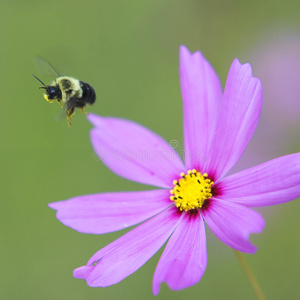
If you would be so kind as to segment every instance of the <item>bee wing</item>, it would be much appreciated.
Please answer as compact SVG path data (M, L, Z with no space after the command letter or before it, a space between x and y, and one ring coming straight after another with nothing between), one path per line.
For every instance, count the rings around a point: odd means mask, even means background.
M67 103L66 101L63 105L62 109L58 116L57 116L55 120L58 121L60 121L66 118L67 116L66 112L67 108Z
M57 72L57 71L47 60L40 56L36 56L34 59L34 63L36 67L36 68L41 75L46 75L53 78L60 77L62 76Z

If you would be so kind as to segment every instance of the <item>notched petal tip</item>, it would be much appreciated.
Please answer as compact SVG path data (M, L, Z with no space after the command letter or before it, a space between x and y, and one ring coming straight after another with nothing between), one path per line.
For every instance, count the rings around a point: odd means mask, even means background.
M193 53L191 53L191 51L187 48L188 47L184 45L180 45L179 50L179 54L181 59L183 57L181 56L189 57L193 55Z
M82 279L86 280L87 278L94 268L94 266L82 266L78 268L76 268L73 272L73 277L78 279Z
M252 68L250 63L246 63L242 64L237 57L233 61L230 69L234 69L232 71L236 72L240 72L243 73L248 76L252 77ZM240 73L239 75L241 75Z
M186 63L189 62L195 64L199 64L199 62L204 61L206 62L206 60L203 55L201 51L199 51L199 50L192 53L185 45L181 45L179 49L179 53L181 65L185 62L184 66L187 67Z
M68 200L60 200L62 201L51 202L53 203L48 203L48 207L57 211L65 207L65 204L68 203Z
M86 116L89 122L96 127L101 127L103 122L103 117L100 116L92 113L88 113L87 116Z
M160 287L161 283L152 287L152 292L154 296L158 296L158 295L160 291Z
M252 245L249 238L252 233L260 233L263 229L265 225L265 222L262 216L257 212L241 205L218 199L212 199L207 210L202 211L202 214L206 222L210 228L219 239L230 247L238 251L253 254L257 251L257 246Z
M252 244L250 238L252 234L260 234L263 230L265 226L265 221L263 217L258 213L257 214L257 218L256 223L252 230L252 232L247 232L245 235L244 239L247 241L249 241L249 246L246 252L247 253L251 254L255 254L258 249L258 247Z
M258 234L259 234L264 230L265 226L265 221L262 215L259 213L255 211L257 214L256 224L256 228L254 228L253 233Z
M51 202L53 203L48 203L48 207L55 210L59 210L58 209L57 203L59 202Z
M246 63L242 64L239 60L238 58L235 58L232 63L231 67L237 68L236 71L238 71L242 72L246 75L250 77L251 77L252 80L255 80L255 82L258 86L258 83L261 87L261 83L260 79L254 76L253 73L252 67L250 63Z
M190 53L189 49L184 45L180 45L179 48L180 53L182 53L186 52Z

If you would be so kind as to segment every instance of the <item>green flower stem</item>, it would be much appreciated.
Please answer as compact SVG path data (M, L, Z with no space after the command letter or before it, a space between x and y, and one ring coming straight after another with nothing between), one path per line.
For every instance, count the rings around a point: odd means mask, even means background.
M245 272L246 275L255 293L258 300L266 300L266 299L260 286L254 274L246 260L242 254L242 253L236 250L233 250L240 264Z

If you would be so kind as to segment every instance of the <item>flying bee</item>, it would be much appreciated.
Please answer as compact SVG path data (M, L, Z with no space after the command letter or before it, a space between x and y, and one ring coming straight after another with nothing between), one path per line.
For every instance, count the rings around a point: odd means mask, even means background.
M75 111L75 108L80 108L84 113L84 107L87 105L92 105L96 99L96 95L94 89L87 83L76 79L72 77L64 76L60 76L56 70L54 69L52 65L48 63L48 64L59 77L49 85L45 85L39 78L32 74L43 86L39 88L45 89L44 98L51 103L55 100L63 107L63 112L65 112L67 117L68 125L71 126L71 118Z

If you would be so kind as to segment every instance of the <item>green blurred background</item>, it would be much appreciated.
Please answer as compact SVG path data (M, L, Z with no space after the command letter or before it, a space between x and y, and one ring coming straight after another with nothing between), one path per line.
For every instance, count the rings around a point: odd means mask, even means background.
M131 119L143 124L161 135L168 141L177 140L182 147L182 113L178 71L178 46L184 43L192 51L201 50L217 71L224 85L231 61L236 57L252 64L254 75L263 79L265 105L259 127L238 168L260 162L277 156L299 151L300 147L299 119L300 21L300 1L221 1L171 1L117 1L6 1L2 0L0 7L0 34L1 156L1 188L0 299L154 299L151 288L153 273L161 252L135 273L117 285L106 288L89 288L85 282L72 277L73 269L86 263L92 254L120 235L120 232L101 236L81 234L66 227L56 220L54 211L47 207L47 203L85 194L110 191L141 190L145 187L118 177L112 173L95 158L89 139L90 125L80 111L75 115L70 129L65 121L55 122L60 110L57 104L50 104L44 100L38 83L30 74L37 74L47 83L49 79L38 74L32 60L37 55L42 55L62 73L89 82L97 92L97 103L87 111ZM286 204L261 210L267 222L265 230L260 235L250 238L260 248L254 256L246 255L268 299L300 299L299 277L300 273L299 211L300 205L297 200ZM158 299L256 299L231 249L224 245L208 231L208 267L202 280L194 287L178 292L171 291L163 284Z

